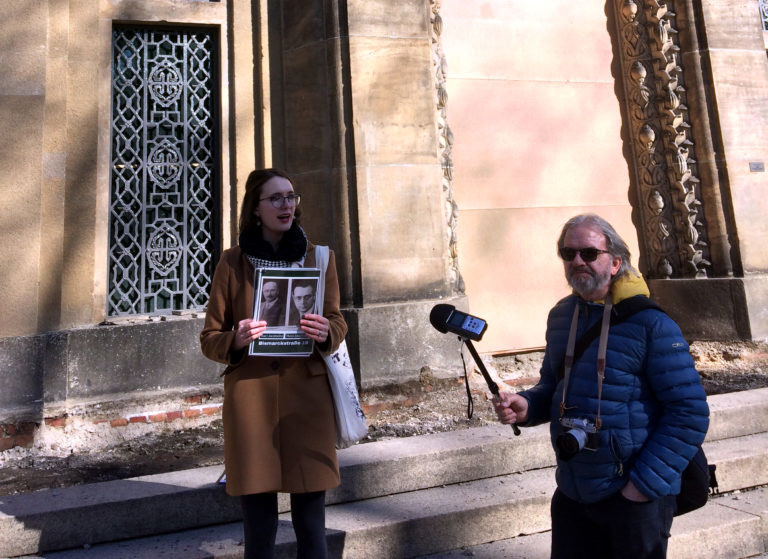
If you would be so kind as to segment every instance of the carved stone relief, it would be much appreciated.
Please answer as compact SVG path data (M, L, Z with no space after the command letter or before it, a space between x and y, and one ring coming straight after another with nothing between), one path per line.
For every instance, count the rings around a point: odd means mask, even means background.
M674 2L661 0L614 0L629 130L637 180L637 212L641 221L647 264L646 276L650 278L705 278L711 273L701 200L700 183L697 174L694 143L691 138L683 71L675 23Z
M450 282L454 289L461 294L465 292L464 282L459 271L458 260L457 226L458 208L453 196L453 166L452 157L453 135L447 121L447 112L446 108L448 97L446 87L446 71L447 63L441 46L442 20L440 13L441 0L430 0L431 43L434 81L436 92L436 103L439 151L440 162L443 174L442 183L444 206L444 213L449 250L450 262L449 266Z

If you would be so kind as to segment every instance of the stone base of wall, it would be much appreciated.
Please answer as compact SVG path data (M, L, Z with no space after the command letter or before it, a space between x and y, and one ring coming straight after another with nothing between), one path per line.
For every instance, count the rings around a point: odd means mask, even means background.
M343 311L349 327L347 341L354 367L359 377L359 385L364 389L380 386L400 384L418 379L422 371L427 369L437 377L454 377L461 368L461 362L459 356L457 336L449 334L441 334L430 325L429 316L434 305L440 303L451 304L460 309L468 309L467 297L461 296L437 300L384 304Z
M7 423L6 419L41 422L49 406L70 401L106 401L136 392L157 392L178 390L217 383L224 367L205 358L200 351L199 334L203 326L203 318L195 316L178 316L132 323L106 324L29 336L0 339L0 423Z
M652 298L664 308L667 313L678 322L686 338L690 340L715 341L746 340L768 340L768 275L756 274L744 278L652 280L648 282Z

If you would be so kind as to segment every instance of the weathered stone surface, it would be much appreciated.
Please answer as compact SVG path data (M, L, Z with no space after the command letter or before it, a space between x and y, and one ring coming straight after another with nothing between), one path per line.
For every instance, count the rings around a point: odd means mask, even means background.
M207 359L202 355L199 344L199 335L203 323L203 319L173 319L166 321L76 329L35 336L2 338L0 345L0 407L22 410L24 415L33 410L42 410L42 403L60 402L66 399L84 399L143 390L157 390L214 383L223 367Z
M43 96L32 95L28 96L0 96L0 137L0 164L6 170L0 177L0 221L2 225L2 248L0 254L0 336L10 336L16 334L34 334L37 328L39 259L38 253L40 240L41 150L42 145Z
M441 214L435 210L440 207L440 171L436 166L374 166L358 170L358 213L361 251L365 256L361 264L364 303L428 299L446 294L445 245L442 234Z
M330 36L325 31L331 27L324 12L327 4L331 4L325 0L297 0L289 2L280 2L280 9L282 13L283 45L284 50L290 50L322 41Z
M5 23L0 31L0 74L3 78L0 82L0 97L9 96L42 95L45 91L45 78L46 66L45 62L46 48L47 2L10 1L3 4Z
M762 29L759 7L756 2L739 0L701 0L702 15L707 24L706 29L707 46L712 50L723 49L764 49Z
M681 280L650 280L649 285L652 299L658 303L679 325L685 337L690 340L724 340L749 339L750 334L749 318L746 313L747 304L743 280L737 279Z
M442 2L440 10L443 21L443 45L448 62L449 90L456 80L489 78L513 81L533 81L543 85L548 82L562 82L576 84L599 82L613 86L613 81L608 73L612 58L609 33L602 3L590 2L589 8L558 0L545 3L523 2L486 2L478 0L465 0L460 2Z
M349 24L349 32L351 36L379 36L405 38L423 38L427 36L429 21L428 11L429 3L421 0L399 0L395 3L390 0L347 0L347 9Z
M73 330L68 333L67 348L67 361L68 396L77 398L136 390L144 387L158 389L211 383L224 367L208 360L202 355L199 344L199 336L203 323L203 319L181 319L161 322Z
M329 73L326 49L324 42L295 49L284 53L285 107L285 122L286 164L287 168L298 171L315 170L325 168L332 162L331 155L335 137L339 131L334 125L331 116L333 99L329 95Z
M753 275L749 275L743 279L748 309L750 327L752 339L764 340L768 339L768 275L764 274L757 274Z
M478 79L449 80L449 122L456 135L454 153L456 198L461 211L483 210L492 211L498 208L558 208L567 197L570 206L628 205L628 170L617 143L621 126L619 115L605 109L616 103L614 86L598 82L573 84L560 81L540 83L529 80ZM605 155L593 159L586 154L584 142L589 143L589 150ZM461 226L460 237L467 233Z
M540 346L544 343L545 320L550 306L568 292L554 247L561 226L570 216L590 210L612 221L630 243L637 260L636 235L631 219L628 166L621 145L622 114L611 69L614 54L604 9L588 9L563 2L531 3L467 1L441 3L442 44L447 64L447 120L453 134L454 195L458 208L458 260L472 311L488 320L490 326L481 345L483 351L502 351Z
M750 162L768 165L768 67L759 10L754 3L735 0L704 0L701 4L710 58L712 87L717 106L718 123L723 142L724 172L728 183L735 229L738 233L738 248L744 273L768 272L768 255L764 241L768 236L768 199L765 195L768 173L750 171ZM750 309L765 302L756 300L754 305L748 300Z
M436 163L436 151L437 147L433 85L430 74L430 53L427 38L417 39L397 39L377 37L355 37L350 39L350 64L352 78L355 160L358 165L384 164L419 165Z
M24 336L21 337L0 338L0 423L7 421L15 422L34 419L42 409L44 387L43 362L45 346L43 336Z
M460 297L433 301L414 302L373 306L359 309L350 309L344 312L352 334L348 339L351 356L361 377L360 384L364 388L393 384L417 379L422 368L427 367L437 376L454 373L460 365L456 336L438 333L429 323L429 313L436 302L447 303L466 309L466 298Z

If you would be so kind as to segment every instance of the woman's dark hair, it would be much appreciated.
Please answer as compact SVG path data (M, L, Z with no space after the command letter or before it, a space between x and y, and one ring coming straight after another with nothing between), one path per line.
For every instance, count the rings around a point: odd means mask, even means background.
M271 168L265 169L258 169L251 172L246 181L245 190L245 194L241 205L239 223L239 233L242 234L256 227L257 219L254 212L262 195L262 187L270 178L279 177L286 179L293 185L293 180L286 172L279 169ZM294 220L298 225L301 211L297 206L294 213Z

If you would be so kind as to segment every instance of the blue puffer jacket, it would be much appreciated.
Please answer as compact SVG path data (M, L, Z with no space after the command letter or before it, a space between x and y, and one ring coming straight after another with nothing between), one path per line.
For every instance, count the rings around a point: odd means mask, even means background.
M596 451L583 450L569 461L558 460L556 477L558 488L570 498L583 503L593 503L616 493L631 479L639 491L651 499L680 493L680 474L704 439L709 423L709 411L704 390L685 341L677 324L664 313L654 309L644 309L610 328L600 411L602 422ZM560 378L574 305L580 305L577 338L602 318L603 304L586 302L573 294L563 299L550 311L546 339L547 345L539 383L521 394L529 401L528 426L550 421L552 443L564 431L559 422L563 383ZM597 415L597 363L598 335L573 366L568 386L566 417L594 420ZM612 289L614 301L648 291L642 279L633 277L619 280Z

